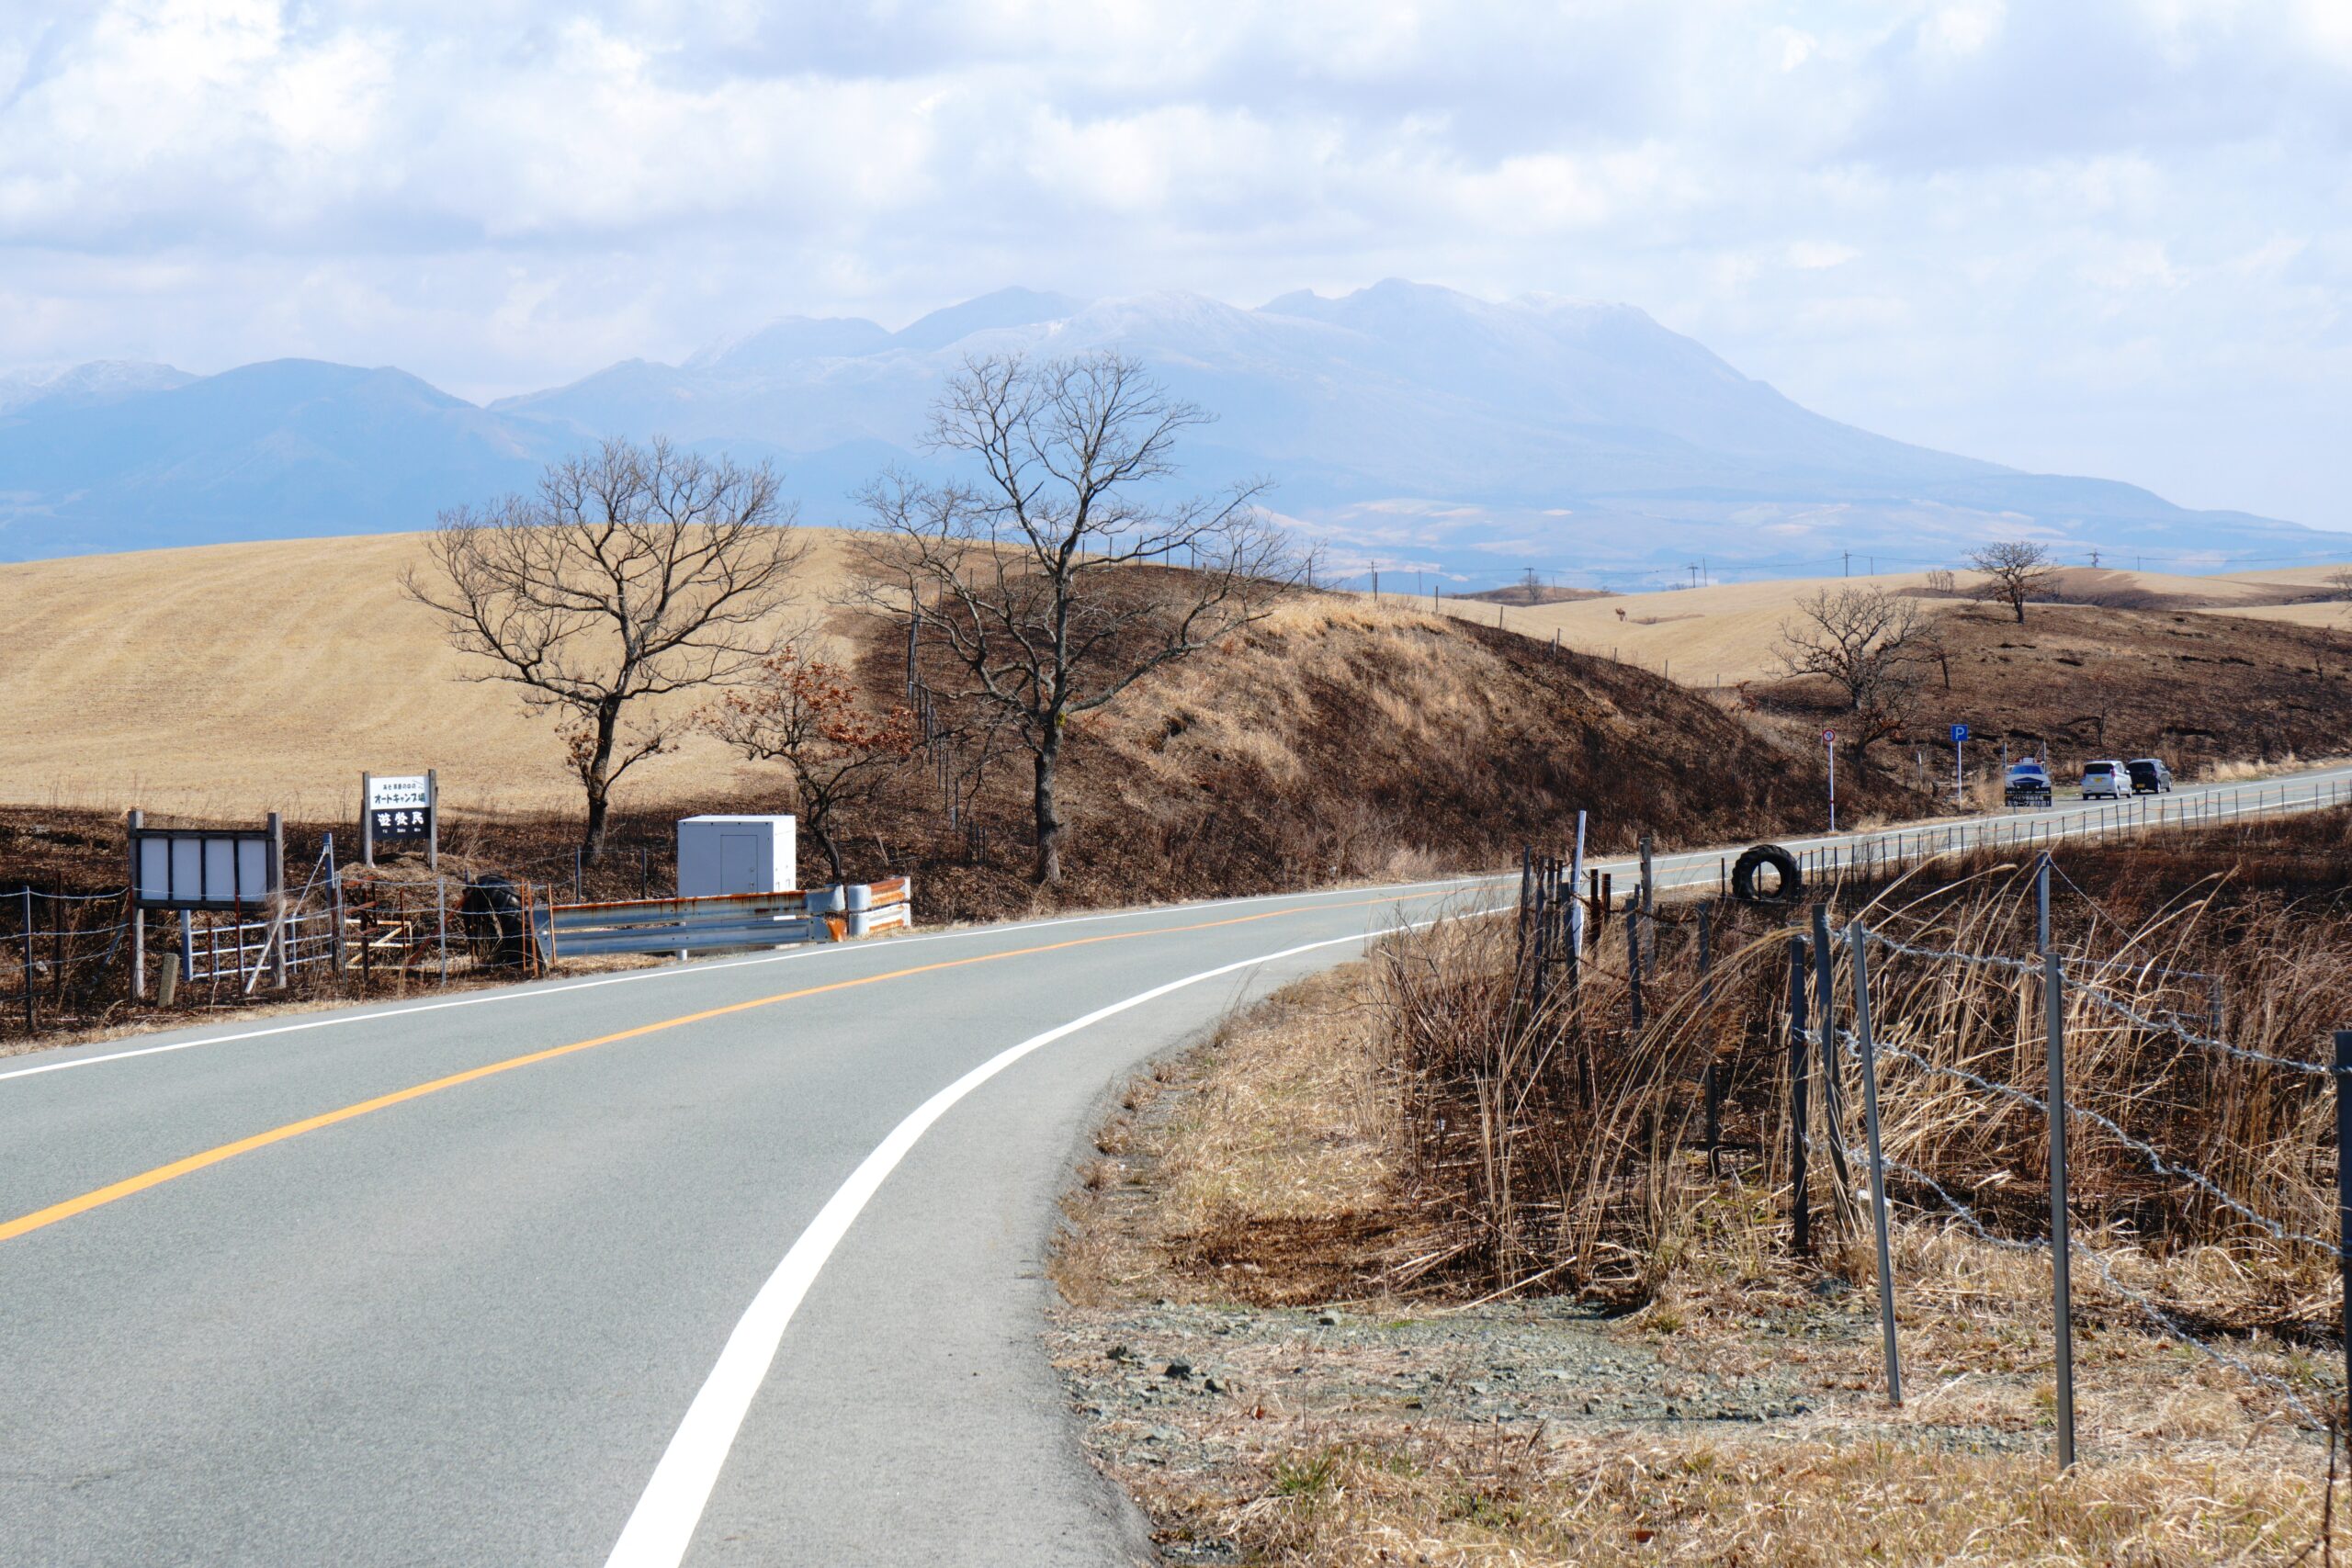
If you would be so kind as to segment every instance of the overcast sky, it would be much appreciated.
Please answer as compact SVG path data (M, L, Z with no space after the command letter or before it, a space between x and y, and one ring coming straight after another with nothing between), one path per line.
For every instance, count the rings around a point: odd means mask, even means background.
M710 0L559 6L497 0L164 0L67 6L0 0L0 366L152 356L200 372L287 354L401 367L476 399L560 381L632 355L668 358L781 313L865 313L888 324L1011 282L1094 297L1183 288L1249 305L1300 286L1332 293L1397 275L1500 298L1532 290L1634 303L1817 410L1889 434L2021 466L2136 480L2177 500L2351 528L2352 0L1555 0L1550 4L1053 0L773 6Z

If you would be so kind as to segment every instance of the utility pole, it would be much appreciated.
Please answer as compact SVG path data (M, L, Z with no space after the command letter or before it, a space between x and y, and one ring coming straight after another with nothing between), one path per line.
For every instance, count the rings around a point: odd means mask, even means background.
M1851 551L1847 551L1843 553L1844 567L1842 575L1850 577L1850 564Z

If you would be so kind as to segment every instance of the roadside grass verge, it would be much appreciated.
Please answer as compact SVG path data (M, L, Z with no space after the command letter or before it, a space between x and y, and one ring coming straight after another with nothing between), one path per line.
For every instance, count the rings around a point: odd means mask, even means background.
M1861 1562L2188 1564L2329 1561L2337 1450L2301 1413L2341 1408L2334 1266L2151 1174L2130 1148L2093 1130L2078 1139L2077 1233L2116 1277L2259 1379L2161 1329L2085 1261L2075 1269L2080 1463L2056 1472L2049 1254L1990 1243L1898 1180L1894 1271L1907 1402L1885 1404L1868 1228L1815 1157L1815 1255L1790 1252L1783 1005L1788 927L1769 919L1721 948L1713 1005L1695 1006L1684 927L1662 931L1645 1031L1624 1028L1621 923L1589 957L1583 1017L1534 1030L1513 1000L1508 919L1391 937L1370 959L1282 993L1159 1075L1107 1129L1098 1183L1073 1196L1063 1281L1073 1301L1050 1337L1098 1459L1151 1513L1171 1561L1308 1564L1724 1562L1773 1568ZM2204 992L2170 968L2224 976L2233 1041L2301 1059L2349 998L2342 818L2103 850L2067 862L2098 902L2066 899L2054 935L2088 962L2131 964L2118 988L2135 1007L2204 1018ZM2332 1221L2332 1100L2323 1087L2076 1011L2084 1101L2301 1231ZM2031 1240L2047 1223L2037 1128L1916 1068L1883 1081L1890 1151L1946 1180L2002 1240ZM2040 1089L2039 992L2009 970L1964 980L1891 964L1874 980L1882 1039L2028 1089ZM1973 860L1895 886L1844 889L1839 908L1920 944L2031 953L2031 909L2012 867ZM1696 1149L1698 1071L1725 1062L1724 1154L1717 1169ZM1116 1254L1120 1268L1073 1277L1069 1258Z

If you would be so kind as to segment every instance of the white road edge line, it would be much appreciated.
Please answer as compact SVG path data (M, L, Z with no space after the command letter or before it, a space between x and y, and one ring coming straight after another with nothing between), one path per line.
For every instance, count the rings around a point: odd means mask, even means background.
M1010 1046L937 1092L899 1122L852 1173L797 1239L739 1321L659 1461L606 1561L606 1568L676 1568L683 1561L725 1462L798 1304L858 1214L924 1133L960 1100L1023 1056L1095 1023L1195 984L1319 949L1375 939L1390 931L1432 924L1426 920L1299 945L1219 966L1153 987ZM1492 914L1498 906L1464 915Z
M868 945L829 944L766 956L672 965L658 969L554 985L522 985L459 998L368 1011L340 1011L301 1021L191 1039L172 1041L106 1054L66 1057L0 1072L2 1081L212 1045L400 1018L447 1010L530 999L612 986L646 982L847 953L886 951ZM1004 935L1073 924L1107 921L1291 899L1323 898L1353 892L1411 897L1417 888L1442 889L1500 880L1517 873L1496 873L1376 887L1341 887L1083 914L1031 921L983 925L889 939L886 950L940 941Z

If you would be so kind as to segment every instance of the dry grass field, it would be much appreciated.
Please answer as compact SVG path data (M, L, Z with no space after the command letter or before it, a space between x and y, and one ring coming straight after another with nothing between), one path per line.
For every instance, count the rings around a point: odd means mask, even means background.
M1928 590L1927 573L1886 573L1849 578L1795 579L1618 595L1531 606L1464 599L1439 601L1439 608L1464 618L1503 626L1548 642L1556 631L1563 644L1582 652L1620 658L1699 688L1776 677L1782 671L1773 650L1782 624L1792 617L1802 598L1825 588L1866 585L1899 592ZM2314 567L2229 577L2196 577L2154 572L2075 569L2061 573L2060 592L2079 604L2109 603L2129 608L2213 611L2260 616L2309 626L2342 627L2345 605L2310 602L2335 567ZM1972 574L1958 574L1964 588Z
M0 565L0 615L13 629L0 661L9 702L0 716L0 802L246 818L272 807L294 816L345 821L356 816L358 773L437 767L453 810L577 807L552 722L526 711L514 686L462 681L474 662L447 647L432 615L400 592L400 572L425 562L421 534L218 546ZM712 742L695 739L674 754L649 760L623 785L634 799L719 793L737 776L734 758ZM820 610L844 581L840 535L813 529L802 608Z
M399 592L400 571L424 560L422 535L232 545L0 566L0 606L15 631L0 659L10 700L0 720L0 803L245 818L272 806L297 817L340 821L353 815L358 773L438 766L448 805L457 812L571 809L576 797L552 723L526 710L513 687L462 680L472 663L445 644L431 615ZM1699 688L1775 676L1774 642L1800 596L1843 580L1795 580L1528 605L1446 600L1449 614L1549 642L1555 628L1571 649L1623 659ZM2346 606L2290 600L2324 591L2326 567L2222 578L2078 570L2066 574L2070 595L2130 599L2143 609L2209 608L2301 627L2341 628ZM642 765L622 788L638 804L727 796L753 784L735 757L701 739ZM814 529L802 609L821 613L844 583L842 535ZM1888 575L1853 581L1922 590L1924 574ZM1250 716L1233 713L1213 722L1247 730ZM1236 733L1230 757L1263 741ZM1398 713L1408 729L1442 721Z

